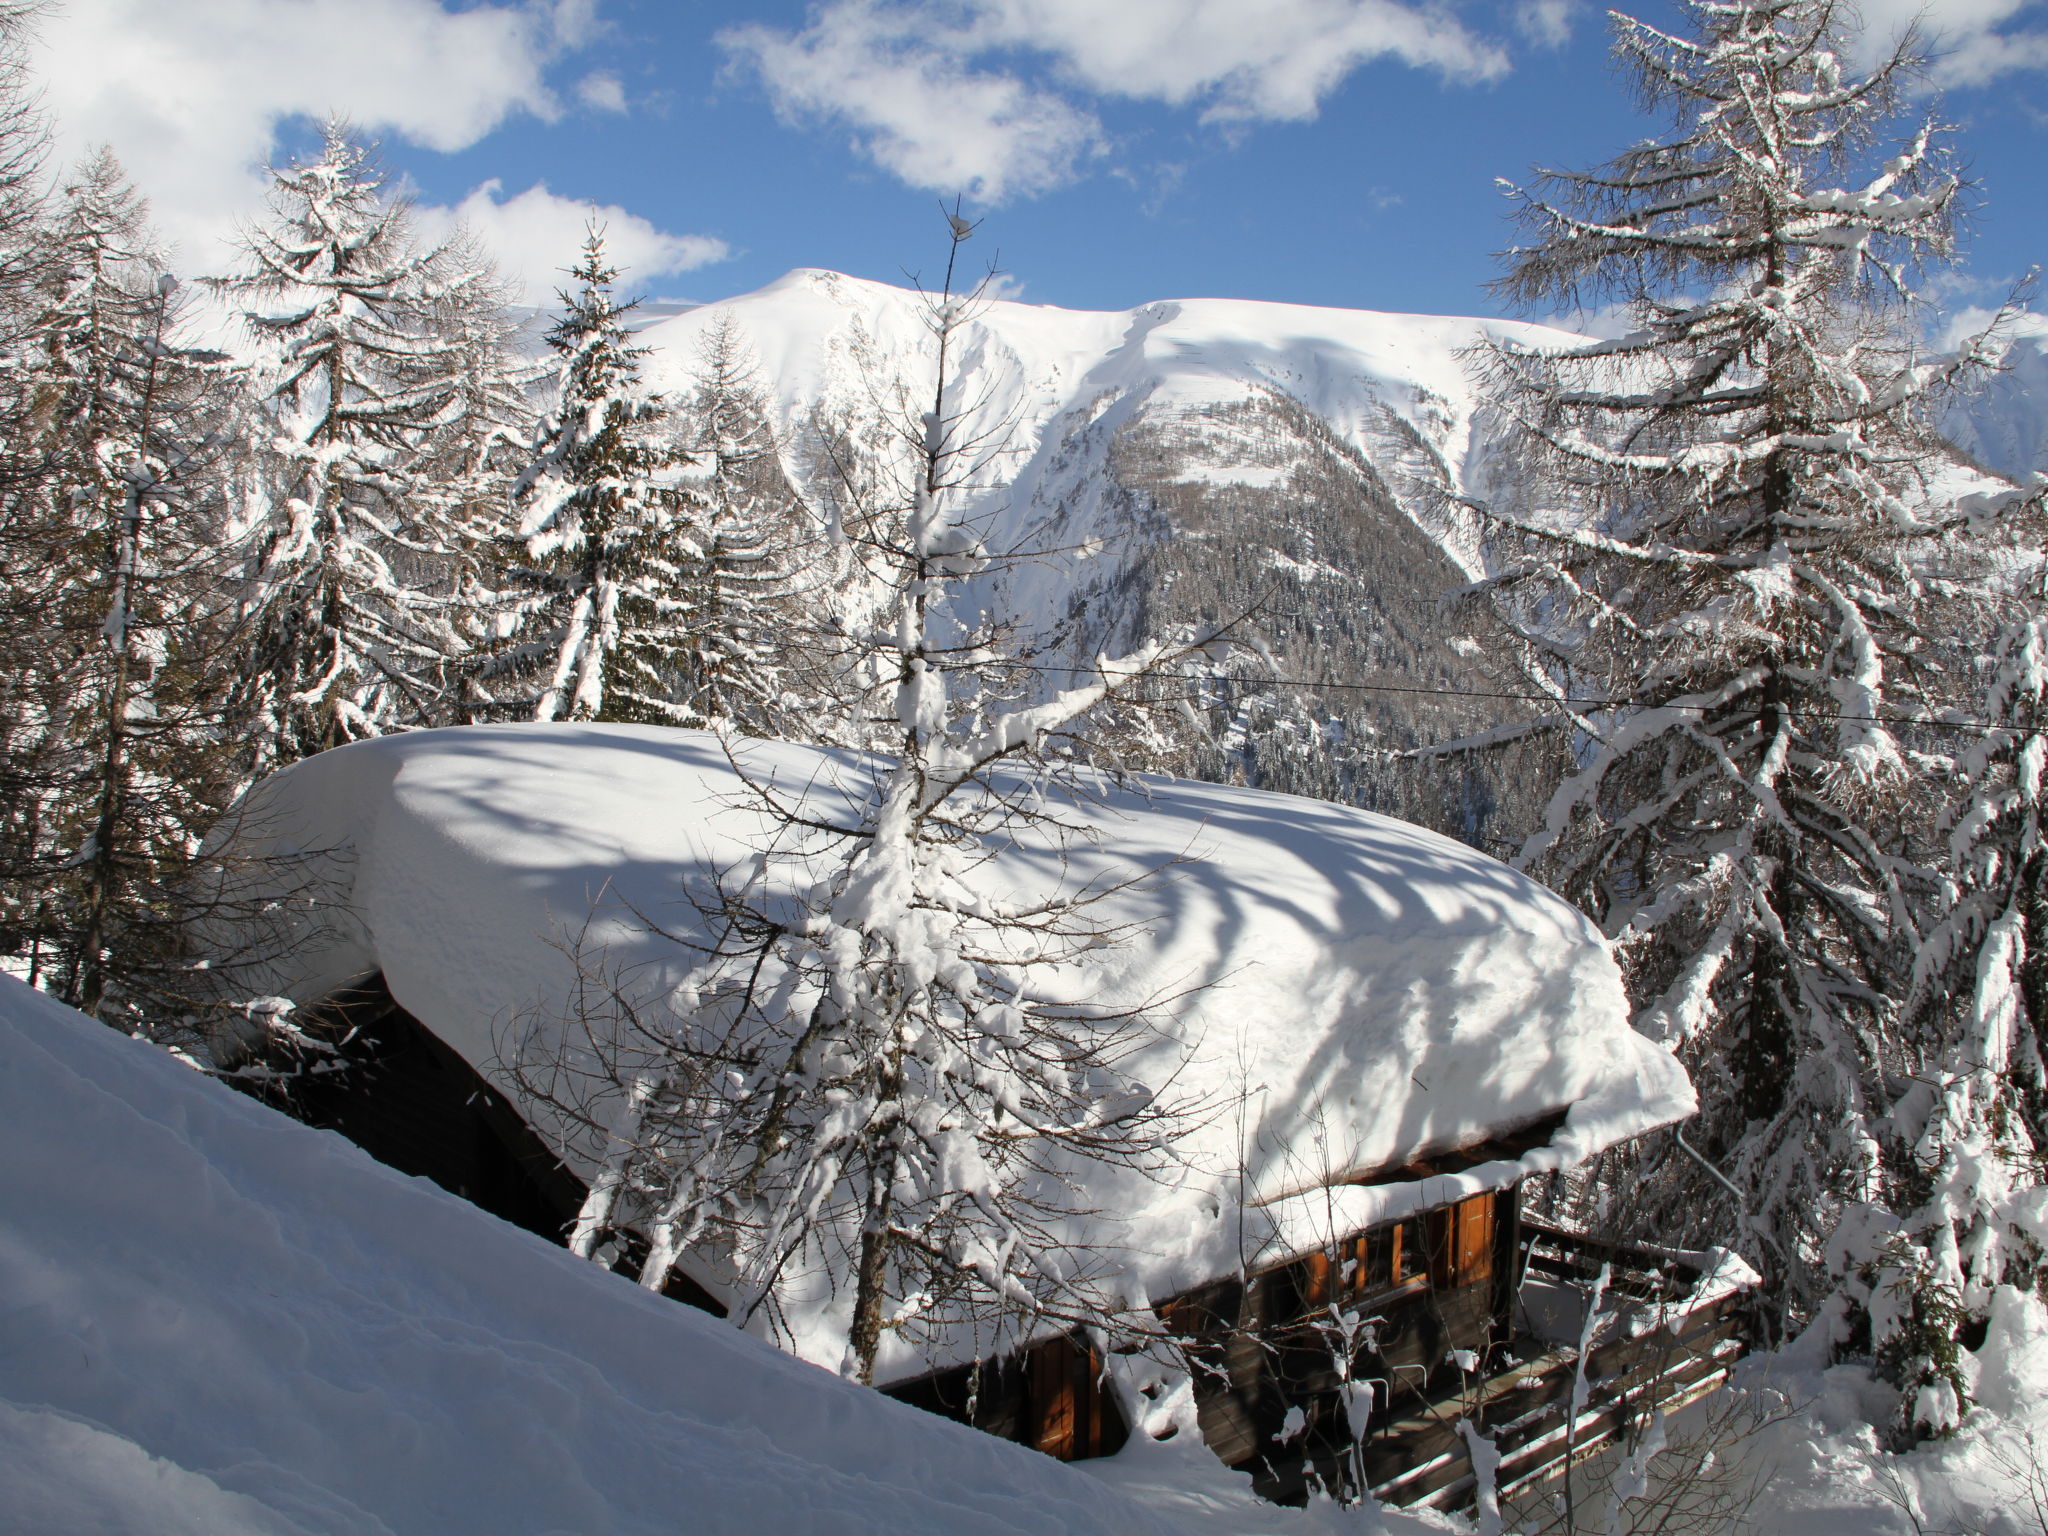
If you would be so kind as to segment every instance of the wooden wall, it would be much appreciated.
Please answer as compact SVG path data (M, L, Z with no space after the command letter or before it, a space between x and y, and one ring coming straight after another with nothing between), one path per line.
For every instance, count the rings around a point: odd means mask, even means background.
M1347 1382L1369 1386L1371 1424L1388 1422L1437 1397L1461 1374L1452 1353L1466 1350L1480 1363L1510 1337L1515 1191L1487 1194L1340 1240L1324 1251L1255 1273L1247 1281L1219 1281L1173 1299L1161 1314L1183 1340L1196 1369L1196 1398L1203 1437L1224 1462L1251 1472L1261 1492L1286 1501L1298 1500L1319 1468L1333 1476L1356 1440L1352 1417L1367 1405L1347 1402Z

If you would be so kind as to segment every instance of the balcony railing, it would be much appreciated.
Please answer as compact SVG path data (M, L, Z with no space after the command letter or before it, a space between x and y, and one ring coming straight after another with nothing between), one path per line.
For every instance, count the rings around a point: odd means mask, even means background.
M1725 1380L1748 1337L1751 1275L1732 1255L1669 1252L1596 1239L1525 1218L1521 1224L1514 1333L1453 1390L1418 1406L1409 1396L1405 1416L1374 1424L1359 1449L1360 1480L1382 1503L1449 1509L1472 1506L1478 1488L1461 1423L1468 1421L1492 1442L1499 1457L1494 1486L1503 1499L1527 1490L1626 1436L1657 1411L1670 1411L1705 1394Z

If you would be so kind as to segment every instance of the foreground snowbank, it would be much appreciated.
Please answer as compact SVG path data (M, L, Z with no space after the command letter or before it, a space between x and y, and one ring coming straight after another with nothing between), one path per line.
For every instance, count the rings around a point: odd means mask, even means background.
M1734 1378L1736 1397L1768 1422L1752 1437L1721 1452L1753 1478L1759 1490L1748 1517L1761 1536L2038 1536L2048 1531L2048 1310L2040 1299L2003 1287L1994 1303L1987 1341L1965 1361L1977 1405L1956 1434L1898 1455L1886 1450L1874 1425L1893 1421L1898 1393L1861 1366L1826 1366L1825 1321L1784 1351L1743 1361ZM1681 1416L1676 1429L1683 1435L1714 1408L1710 1403Z
M8 979L0 984L0 1322L0 1529L38 1536L506 1536L713 1533L1147 1534L1176 1528L1069 1467L859 1390L685 1308L645 1293L424 1183L384 1169L335 1136L309 1131Z
M1068 1468L856 1390L372 1162L338 1139L294 1124L2 977L0 984L0 1319L0 1529L43 1536L625 1536L641 1532L1114 1532L1121 1536L1371 1536L1465 1527L1437 1517L1267 1506L1196 1445L1142 1445L1113 1460ZM2048 1446L2048 1324L2040 1304L2004 1298L1976 1388L1984 1406L1956 1440L1894 1458L1880 1451L1868 1422L1887 1417L1886 1390L1852 1367L1822 1370L1797 1352L1745 1364L1738 1380L1783 1421L1724 1454L1762 1486L1746 1527L1765 1536L1888 1536L1938 1530L2040 1536L2021 1472L2029 1431Z

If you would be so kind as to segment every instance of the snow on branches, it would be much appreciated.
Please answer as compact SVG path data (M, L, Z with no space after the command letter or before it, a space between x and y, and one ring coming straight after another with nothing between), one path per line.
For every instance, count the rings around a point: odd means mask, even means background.
M601 229L592 227L547 341L559 359L555 404L545 415L511 491L528 565L514 643L502 666L533 673L539 684L530 719L604 719L684 724L689 716L673 702L673 674L691 614L686 572L706 556L692 495L678 481L685 458L668 439L666 404L639 382L643 349L631 345L624 317L634 306L618 304Z
M1969 1406L1972 1380L1963 1365L1960 1337L1988 1321L2000 1286L2037 1294L2048 1273L2048 1202L2041 1171L2048 1144L2048 1079L2037 1022L2048 999L2048 863L2041 802L2048 745L2042 710L2048 699L2048 617L2036 612L2001 635L1983 697L1987 729L1956 760L1947 824L1950 830L1936 915L1915 955L1894 1054L1900 1083L1886 1130L1887 1177L1882 1199L1855 1210L1834 1237L1835 1262L1880 1366L1903 1390L1894 1430L1902 1440L1955 1429Z
M1550 718L1573 732L1577 761L1522 860L1596 916L1627 958L1641 1028L1684 1049L1705 1092L1705 1147L1744 1191L1742 1218L1789 1320L1805 1315L1832 1284L1819 1244L1845 1200L1873 1199L1882 1181L1887 1040L1930 884L1927 854L1900 830L1914 800L1933 794L1930 719L1957 702L1951 677L2011 586L2016 561L2000 539L2041 507L1967 467L1934 428L1941 395L1993 355L1985 337L1929 357L1915 331L1914 272L1949 255L1960 185L1937 120L1919 122L1890 154L1876 148L1917 60L1910 36L1866 74L1833 0L1688 1L1683 35L1617 16L1615 53L1647 108L1669 111L1675 127L1590 172L1549 171L1510 192L1531 240L1508 251L1504 295L1547 306L1618 297L1632 306L1637 328L1623 338L1563 352L1497 344L1480 356L1493 404L1519 431L1536 475L1527 511L1494 521L1504 569L1480 588L1527 650L1529 668L1575 706ZM1671 1232L1704 1241L1736 1214L1689 1162L1646 1185Z
M833 1295L846 1375L870 1381L887 1336L966 1322L1011 1344L1049 1326L1119 1326L1127 1308L1110 1258L1076 1242L1072 1168L1078 1160L1167 1167L1176 1113L1161 1084L1136 1081L1121 1065L1152 1032L1143 1006L1105 1009L1074 1002L1070 982L1117 934L1094 910L1121 886L1069 885L1056 862L1017 889L1015 835L1027 824L1059 846L1061 797L1083 791L1048 760L1047 744L1160 672L1207 659L1222 637L1194 634L1099 663L1077 687L1005 699L984 683L1009 660L996 629L959 624L949 602L955 585L999 565L961 499L1001 432L978 420L960 359L981 291L959 295L948 280L927 302L933 380L928 408L900 420L911 471L895 516L868 518L859 551L888 593L890 609L856 640L845 670L867 680L878 755L844 816L824 816L802 793L754 782L749 791L777 832L704 906L717 940L662 1019L634 1018L633 1047L606 1062L609 1154L575 1239L587 1253L630 1211L653 1239L640 1283L658 1288L685 1250L715 1252L730 1270L738 1320L776 1319ZM780 905L762 895L771 887L800 893Z
M244 545L248 564L242 604L252 638L240 711L252 721L257 770L418 719L439 694L441 664L463 647L451 600L454 535L423 474L435 434L461 411L472 328L449 323L463 307L496 308L499 298L489 271L455 247L421 249L412 235L406 204L385 198L368 151L330 121L319 157L273 171L272 222L245 236L246 269L217 286L248 305L244 320L261 353L259 391L266 424Z

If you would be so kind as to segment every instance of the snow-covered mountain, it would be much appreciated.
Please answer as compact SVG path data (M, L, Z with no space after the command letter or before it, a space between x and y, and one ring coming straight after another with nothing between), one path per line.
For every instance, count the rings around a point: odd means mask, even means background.
M2048 314L2022 315L2004 359L2003 370L1971 393L1949 413L1946 424L1951 436L1989 469L2018 481L2035 472L2048 472Z
M1191 764L1207 774L1237 772L1266 787L1345 798L1487 841L1495 789L1385 764L1371 749L1455 736L1495 723L1503 704L1462 695L1498 693L1502 680L1441 613L1437 597L1468 579L1481 557L1473 527L1443 519L1403 487L1417 471L1482 488L1499 476L1498 455L1477 407L1461 354L1488 335L1555 344L1570 334L1522 323L1209 299L1157 301L1126 312L1090 312L998 300L980 310L958 360L965 395L1004 445L970 503L997 547L1067 551L1013 570L983 604L1040 632L1062 629L1075 655L1124 645L1168 623L1254 612L1250 627L1272 646L1283 674L1345 685L1250 700L1225 741L1232 763ZM823 478L832 434L886 450L891 420L915 419L931 376L926 309L916 292L823 271L799 269L761 291L660 321L642 331L656 383L685 388L704 335L728 315L750 343L789 447L790 472L821 506L832 500Z
M1515 762L1415 764L1383 751L1463 736L1515 717L1525 687L1480 638L1462 633L1439 599L1477 573L1483 559L1477 528L1419 490L1433 482L1514 503L1519 477L1505 441L1476 397L1465 356L1486 337L1557 346L1574 334L1523 322L1187 298L1105 313L997 300L981 308L955 361L983 429L1003 443L970 501L996 547L1066 551L1017 569L980 598L985 609L1062 638L1076 658L1123 646L1172 623L1253 613L1249 627L1273 648L1279 675L1328 685L1243 696L1220 746L1175 768L1359 804L1428 824L1499 852L1531 824L1521 787L1544 777ZM729 315L752 348L787 446L788 470L817 506L829 506L834 439L882 454L926 405L932 372L927 306L915 290L802 268L755 293L654 320L642 330L655 383L685 389L704 336ZM2009 368L1961 405L1952 425L1963 445L1996 470L2018 476L2048 460L2048 321L2016 342Z

